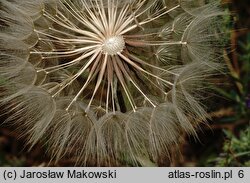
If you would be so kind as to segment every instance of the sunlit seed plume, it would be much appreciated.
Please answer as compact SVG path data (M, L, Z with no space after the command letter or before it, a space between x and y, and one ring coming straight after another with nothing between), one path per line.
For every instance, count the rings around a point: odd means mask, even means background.
M32 146L42 139L47 139L46 143L51 153L51 159L57 161L64 157L72 157L77 165L120 165L124 164L143 165L146 159L155 162L164 154L168 156L170 148L177 144L182 132L195 134L195 128L198 122L206 121L207 115L201 102L203 92L207 77L211 77L218 72L220 56L223 45L219 39L222 34L219 27L225 13L220 10L218 3L206 4L196 0L155 0L34 0L14 0L1 2L0 15L0 51L0 75L0 101L12 115L6 121L17 123L29 136L29 142Z

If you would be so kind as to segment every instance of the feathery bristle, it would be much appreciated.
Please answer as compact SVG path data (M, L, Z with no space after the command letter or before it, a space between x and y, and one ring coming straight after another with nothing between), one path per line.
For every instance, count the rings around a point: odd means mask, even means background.
M199 121L206 121L207 115L200 101L204 82L217 71L223 46L219 40L221 36L220 25L222 18L225 14L216 3L199 5L196 0L171 1L167 0L105 0L49 0L21 1L15 0L1 2L0 15L0 61L0 100L3 106L7 106L6 110L11 109L12 116L7 119L21 126L29 137L28 142L33 145L41 139L46 139L53 160L59 161L62 157L72 156L78 165L119 165L130 161L139 166L142 157L147 158L156 162L162 154L168 154L170 148L177 143L183 131L195 135L195 128Z

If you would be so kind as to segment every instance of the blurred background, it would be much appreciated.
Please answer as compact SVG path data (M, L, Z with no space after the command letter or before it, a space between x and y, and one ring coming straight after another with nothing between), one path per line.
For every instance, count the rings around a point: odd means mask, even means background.
M198 138L187 136L183 136L179 149L173 149L174 156L170 160L164 157L158 162L156 166L250 166L250 0L222 0L222 2L232 14L232 17L228 18L228 27L225 27L225 30L231 30L229 35L230 39L228 40L230 47L225 49L224 59L227 73L217 80L218 85L212 89L216 91L214 95L208 104L209 113L211 117L209 121L210 125L201 126L198 131ZM0 127L0 166L70 166L74 165L73 160L62 160L56 164L50 161L46 154L46 148L38 144L30 150L25 145L25 138L20 137L13 127L2 124Z

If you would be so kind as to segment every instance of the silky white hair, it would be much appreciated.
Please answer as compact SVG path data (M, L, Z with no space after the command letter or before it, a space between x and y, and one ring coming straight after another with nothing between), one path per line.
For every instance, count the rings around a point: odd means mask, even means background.
M217 74L221 68L220 63L223 47L221 26L225 15L217 3L206 4L200 0L94 0L12 0L1 2L0 15L0 102L6 113L10 114L5 122L14 123L21 128L23 133L28 135L28 143L32 146L43 138L51 155L51 159L57 161L64 157L70 157L74 159L77 165L122 165L126 164L143 165L140 159L148 159L154 163L164 154L168 154L170 149L177 144L182 133L195 134L195 129L198 124L207 120L208 116L202 103L203 95L206 91L207 79Z

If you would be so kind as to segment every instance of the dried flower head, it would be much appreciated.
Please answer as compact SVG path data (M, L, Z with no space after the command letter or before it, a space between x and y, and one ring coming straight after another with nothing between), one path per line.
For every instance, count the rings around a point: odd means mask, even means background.
M118 165L125 162L133 162L135 166L141 164L140 160L148 158L155 162L163 154L168 154L169 148L177 143L182 130L188 133L195 133L195 127L198 122L205 121L207 116L201 101L205 88L206 78L211 76L217 72L222 46L220 40L220 24L224 13L220 9L217 3L205 4L198 0L57 0L13 0L1 2L0 19L0 53L0 100L6 111L11 114L7 121L12 121L18 124L29 137L29 142L33 145L41 139L45 139L53 159L58 160L63 157L71 156L75 158L77 164L88 165Z

